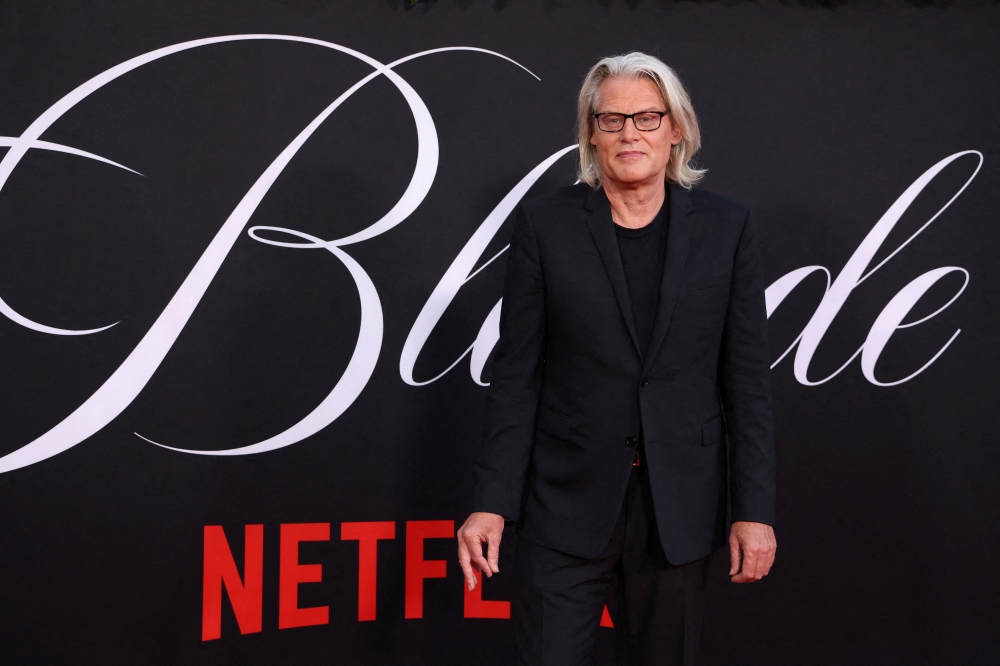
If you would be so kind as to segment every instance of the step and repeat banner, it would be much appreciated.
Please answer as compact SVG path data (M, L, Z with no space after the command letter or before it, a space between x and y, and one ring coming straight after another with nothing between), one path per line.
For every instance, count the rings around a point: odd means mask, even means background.
M499 575L467 594L455 556L455 531L469 511L514 207L523 199L575 182L574 99L585 72L601 56L633 50L652 52L676 69L692 94L703 127L705 187L752 206L759 218L771 329L778 457L778 556L772 575L751 587L729 584L724 554L715 563L700 664L985 664L1000 661L1000 483L996 409L1000 338L1000 10L996 4L625 2L352 2L327 0L62 3L24 0L0 4L0 664L510 664L513 656L509 600L514 533L505 535ZM612 664L612 630L604 629L597 664Z

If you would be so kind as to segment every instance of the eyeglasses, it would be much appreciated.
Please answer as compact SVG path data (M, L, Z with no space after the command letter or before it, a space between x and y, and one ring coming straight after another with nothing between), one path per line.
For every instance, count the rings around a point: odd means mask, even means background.
M619 132L623 130L627 119L632 118L635 128L640 131L651 131L656 130L660 127L663 115L669 115L669 111L662 112L656 111L646 111L632 114L612 113L598 113L593 116L597 121L599 129L605 132Z

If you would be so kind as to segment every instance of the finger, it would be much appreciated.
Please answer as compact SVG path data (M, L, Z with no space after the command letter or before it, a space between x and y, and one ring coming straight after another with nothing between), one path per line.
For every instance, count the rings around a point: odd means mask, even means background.
M478 580L470 563L460 561L460 565L462 569L464 578L469 591L473 590L478 582Z
M740 554L742 562L740 568L732 578L734 583L746 583L753 579L753 575L756 568L757 558L753 552L744 546L741 550Z
M758 578L762 578L768 574L773 564L775 558L775 554L774 550L769 550L761 556L758 561L756 570L759 575Z
M733 582L740 583L749 582L756 579L755 575L757 560L756 554L749 550L744 549L742 553L742 566L739 572L732 578Z
M477 583L477 579L471 565L469 551L462 537L458 541L459 557L458 557L460 566L463 572L464 577L469 590L472 591L475 587Z
M763 578L766 573L766 568L763 562L761 557L758 557L755 565L755 569L752 578L751 582L758 581Z
M731 538L729 543L730 547L730 554L731 568L729 573L730 577L735 575L741 570L741 551L739 543L734 539Z
M477 535L468 537L468 547L470 554L472 564L475 566L488 577L491 577L493 572L482 553L485 540Z
M499 573L499 568L498 564L500 543L502 538L502 532L499 532L494 535L490 535L487 540L488 546L488 565L490 570L494 573Z

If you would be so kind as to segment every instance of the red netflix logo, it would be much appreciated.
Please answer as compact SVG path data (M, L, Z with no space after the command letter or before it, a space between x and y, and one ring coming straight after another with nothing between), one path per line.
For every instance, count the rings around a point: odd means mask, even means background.
M228 597L241 634L262 632L264 557L264 525L246 525L244 531L244 562L238 567L223 528L218 525L204 526L202 641L221 638L223 589ZM329 606L299 607L299 585L323 581L322 564L302 564L299 560L299 546L301 542L330 541L330 523L295 523L280 525L278 624L279 629L329 624ZM424 542L429 539L454 539L455 533L454 520L434 520L430 521L407 521L405 529L405 619L423 618L424 580L446 578L448 561L424 559ZM376 595L378 571L378 542L396 539L396 523L392 521L341 523L341 541L356 541L358 545L358 621L376 620ZM483 600L481 584L471 592L465 590L463 608L465 618L509 619L510 602Z

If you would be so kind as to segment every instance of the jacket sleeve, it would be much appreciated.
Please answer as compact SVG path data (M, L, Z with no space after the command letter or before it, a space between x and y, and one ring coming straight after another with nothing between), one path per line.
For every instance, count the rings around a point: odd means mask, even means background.
M731 515L733 521L749 521L775 525L775 464L770 363L764 281L759 252L756 226L753 214L747 211L736 254L722 344L719 383L730 443L729 464Z
M545 293L543 275L535 233L528 213L522 204L517 210L514 231L508 251L507 270L500 315L500 335L495 354L485 417L482 451L475 468L476 483L472 510L499 514L510 520L517 520L534 437L534 426L542 379L545 342Z

